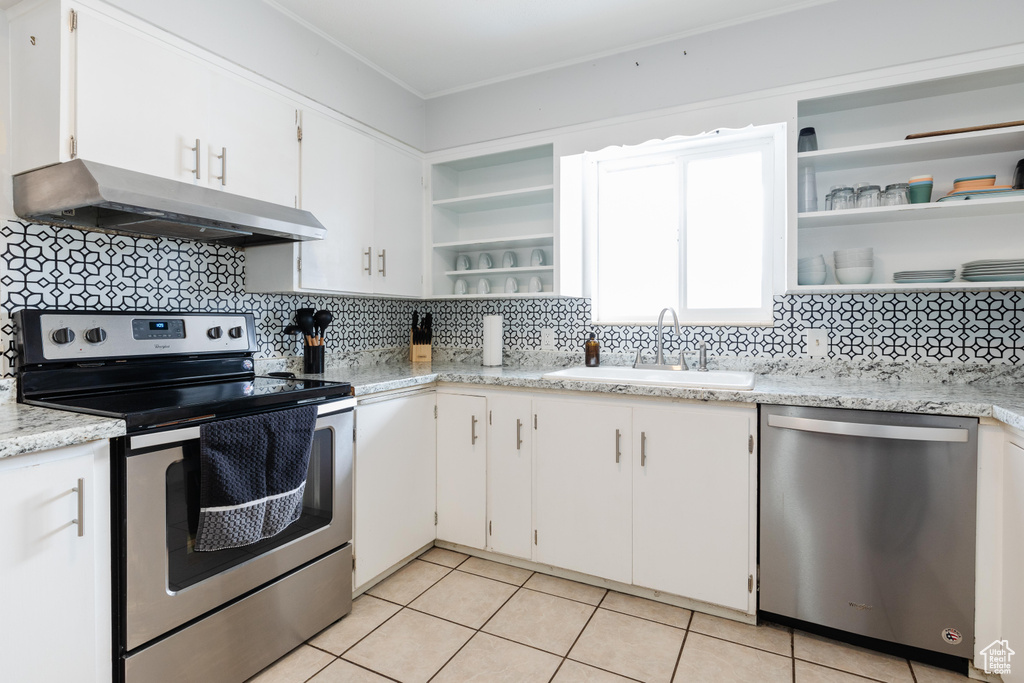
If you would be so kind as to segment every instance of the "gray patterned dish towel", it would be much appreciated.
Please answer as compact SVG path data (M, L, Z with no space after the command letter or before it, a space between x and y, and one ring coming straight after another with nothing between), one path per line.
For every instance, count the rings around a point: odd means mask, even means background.
M200 512L195 543L196 551L212 551L248 545L277 534L299 518L302 512L302 502L317 413L315 405L221 421L200 426Z

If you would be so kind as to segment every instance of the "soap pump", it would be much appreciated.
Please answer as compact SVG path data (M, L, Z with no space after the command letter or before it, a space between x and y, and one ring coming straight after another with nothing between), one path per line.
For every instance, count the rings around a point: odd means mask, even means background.
M586 367L599 367L599 360L600 348L599 343L596 339L595 333L591 332L588 339L585 343L585 363Z

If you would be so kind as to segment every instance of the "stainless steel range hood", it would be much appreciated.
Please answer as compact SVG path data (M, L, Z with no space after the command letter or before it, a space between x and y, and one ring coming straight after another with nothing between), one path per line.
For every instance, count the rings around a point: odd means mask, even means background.
M141 236L195 240L235 246L248 246L285 242L323 239L327 230L310 212L84 160L79 159L15 175L13 179L14 210L19 217L35 222Z

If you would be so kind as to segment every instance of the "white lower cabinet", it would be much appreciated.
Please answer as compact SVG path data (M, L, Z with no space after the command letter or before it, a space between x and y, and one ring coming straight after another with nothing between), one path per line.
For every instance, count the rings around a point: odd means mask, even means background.
M537 420L535 448L535 496L536 547L533 560L625 583L632 583L632 497L631 492L632 464L630 459L631 439L631 408L613 402L542 398L535 401Z
M434 540L435 479L435 394L431 391L410 396L373 399L357 406L354 476L355 500L354 536L355 586L359 587Z
M633 409L632 550L632 584L745 611L753 611L752 588L753 539L755 531L753 489L757 464L753 451L757 408L689 405L665 407L638 407Z
M1005 640L1020 653L1024 639L1024 543L1024 448L1014 443L1007 443L1004 452L1003 485L1003 547L1002 630L1000 638ZM1017 673L1003 674L1003 681L1024 681L1024 675ZM1013 670L1024 670L1024 666L1019 665L1014 660L1011 664Z
M488 395L486 498L487 514L487 550L525 559L532 559L532 453L533 433L531 396L512 393Z
M453 393L437 392L437 539L483 550L486 544L487 436L487 398Z
M0 460L0 513L5 521L0 530L0 679L19 682L84 681L110 681L112 676L111 613L109 444L105 440Z

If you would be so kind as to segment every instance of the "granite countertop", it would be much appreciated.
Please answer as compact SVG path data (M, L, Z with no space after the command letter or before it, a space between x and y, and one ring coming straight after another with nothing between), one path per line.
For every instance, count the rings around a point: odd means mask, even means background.
M569 381L542 380L542 375L565 366L537 367L504 367L490 368L470 363L448 363L416 364L406 362L331 369L324 374L308 376L329 380L351 382L357 397L398 389L441 383L465 384L532 389L563 390L630 396L652 396L695 400L793 405L981 417L992 417L1012 427L1024 430L1024 391L1013 385L976 383L964 384L900 381L889 379L825 379L788 376L757 375L753 391L728 391Z
M58 410L20 404L12 401L0 403L0 459L40 451L74 445L100 439L107 439L125 435L126 426L123 420L99 417Z

